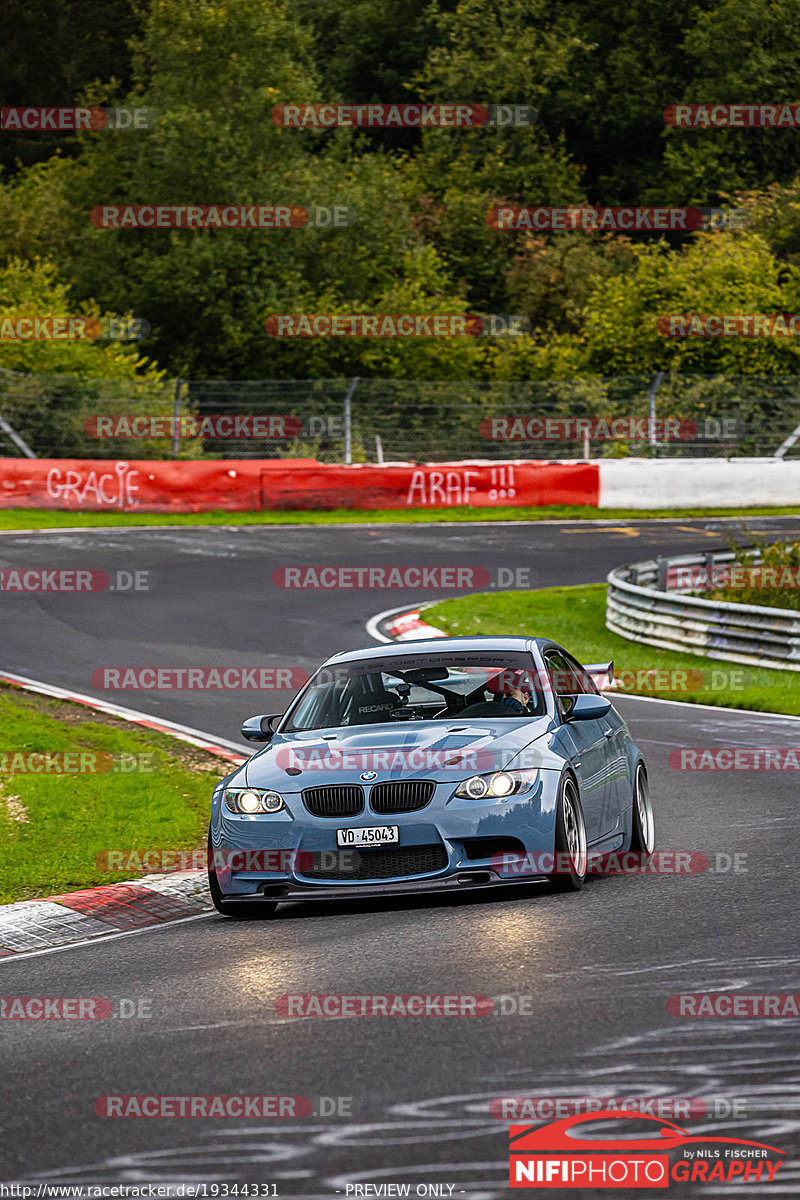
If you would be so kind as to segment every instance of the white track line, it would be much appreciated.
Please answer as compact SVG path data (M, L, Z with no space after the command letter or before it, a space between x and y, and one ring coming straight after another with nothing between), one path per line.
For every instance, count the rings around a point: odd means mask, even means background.
M180 740L202 748L214 747L237 752L243 763L250 755L246 749L229 740L143 712L115 704L111 702L6 671L0 670L0 682L11 682L26 690L64 700L76 702L107 714L169 734Z
M215 748L235 751L241 762L245 762L250 755L235 743L174 722L165 720L103 700L8 672L0 672L0 682L11 682L28 691L82 704L91 709L109 714L174 737L179 740L209 751ZM208 911L137 929L97 934L91 937L37 950L22 950L0 958L0 970L3 964L17 960L85 946L146 932L215 915ZM138 884L138 879L129 881Z
M634 701L646 703L658 703L698 710L704 710L710 712L752 716L768 719L775 719L795 721L800 721L800 716L746 708L735 708L718 705L711 705L674 700L664 698L629 695L620 692L615 694L612 693L610 698L626 701Z
M172 926L218 915L215 911L210 910L136 929L100 934L90 938L35 950L16 952L7 956L0 957L0 971L5 964L30 958L88 946L103 944L113 940L161 930Z
M384 643L390 643L396 640L380 632L378 627L381 622L392 616L398 616L412 612L418 612L441 601L427 601L416 605L410 606L406 605L382 611L369 619L366 624L366 633L375 640Z

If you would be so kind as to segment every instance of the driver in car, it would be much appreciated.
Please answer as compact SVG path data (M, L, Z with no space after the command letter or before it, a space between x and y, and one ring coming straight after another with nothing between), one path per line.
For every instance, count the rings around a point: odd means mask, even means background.
M512 711L516 715L528 715L531 692L531 684L524 671L513 672L505 670L496 681L497 688L496 701Z

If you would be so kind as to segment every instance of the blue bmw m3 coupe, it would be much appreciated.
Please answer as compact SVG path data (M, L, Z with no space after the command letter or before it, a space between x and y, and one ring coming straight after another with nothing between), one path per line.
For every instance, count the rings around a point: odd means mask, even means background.
M537 881L557 890L581 889L592 862L605 855L633 851L647 858L654 849L654 823L645 762L626 725L596 683L598 676L614 677L612 663L581 666L563 647L545 638L475 636L385 645L336 654L320 667L284 713L251 717L241 726L244 738L265 745L214 789L209 834L209 884L215 908L227 916L269 915L281 901L476 889Z

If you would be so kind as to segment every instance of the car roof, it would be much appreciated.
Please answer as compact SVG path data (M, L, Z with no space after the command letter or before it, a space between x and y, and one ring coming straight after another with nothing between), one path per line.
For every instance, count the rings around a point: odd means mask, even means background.
M457 637L433 638L395 642L347 651L342 651L330 657L325 663L351 661L387 657L396 658L405 654L410 655L492 649L503 651L531 651L535 645L541 648L556 645L550 639L507 635L474 635Z

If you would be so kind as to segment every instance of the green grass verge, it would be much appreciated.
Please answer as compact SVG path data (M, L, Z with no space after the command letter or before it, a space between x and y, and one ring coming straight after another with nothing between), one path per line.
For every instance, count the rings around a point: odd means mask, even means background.
M605 509L579 506L499 507L383 510L337 509L323 512L303 510L288 511L175 513L66 511L23 508L0 510L0 530L76 527L203 525L281 525L292 524L317 525L371 523L420 523L498 521L586 520L632 520L688 518L800 515L800 507L773 507L738 509L726 508L704 509L696 508L651 510Z
M498 634L552 637L583 663L614 659L615 673L627 683L625 693L726 707L800 715L800 691L797 673L750 667L636 644L605 629L606 584L595 585L551 588L534 591L476 595L445 601L425 610L423 619L451 635ZM678 675L644 677L633 673L644 672L687 672L686 680Z
M101 755L132 756L125 760L138 762L141 754L150 773L25 774L7 769L14 761L7 757L0 778L0 903L40 897L131 878L131 872L109 873L97 865L96 856L110 849L193 849L205 845L212 788L230 769L224 760L175 739L102 714L89 713L82 706L54 700L4 685L0 686L0 754L94 752Z
M781 542L768 545L764 537L755 539L761 556L757 564L754 554L737 547L737 558L730 566L743 568L745 581L750 568L756 572L756 580L751 577L750 582L757 582L761 586L727 586L697 594L709 599L783 609L800 610L800 591L796 582L800 565L800 542Z

